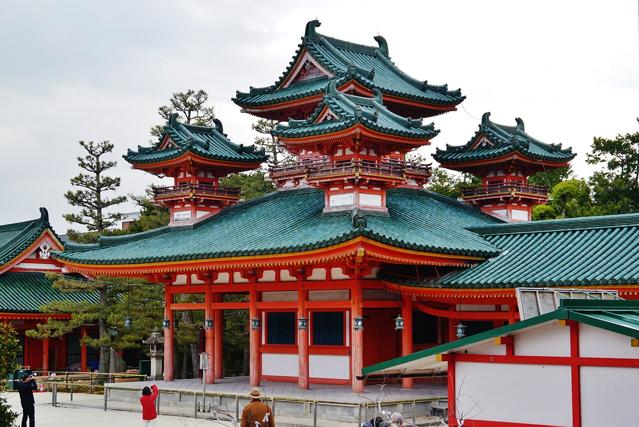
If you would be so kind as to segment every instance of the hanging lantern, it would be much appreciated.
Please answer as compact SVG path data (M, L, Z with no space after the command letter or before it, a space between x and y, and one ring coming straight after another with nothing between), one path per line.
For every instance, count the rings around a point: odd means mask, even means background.
M298 318L298 330L306 330L308 327L308 319L304 318Z
M395 330L403 330L404 328L404 320L402 316L400 315L398 315L395 319Z
M214 320L210 319L206 319L204 323L204 325L206 329L210 329L214 327Z
M363 330L364 326L363 325L363 318L361 317L355 317L353 320L353 326L355 331Z
M132 318L130 316L126 316L124 320L124 326L126 329L130 329L132 326Z
M465 331L467 327L468 326L464 325L461 321L456 325L456 337L459 339L464 338L466 335Z
M252 318L251 320L250 318L250 323L251 329L255 330L260 328L260 319L258 318Z
M165 329L169 329L171 324L170 320L168 319L164 319L162 323L163 328Z

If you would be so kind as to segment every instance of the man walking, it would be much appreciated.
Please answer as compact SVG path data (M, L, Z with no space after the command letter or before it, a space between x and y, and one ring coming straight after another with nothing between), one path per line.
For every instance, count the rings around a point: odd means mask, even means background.
M23 413L21 425L23 427L27 427L27 418L29 421L29 427L35 427L35 402L33 394L33 390L37 390L37 385L33 375L29 375L25 374L20 382L14 384L14 388L19 392Z
M251 400L243 409L240 427L275 427L274 416L270 407L262 401L264 396L258 388L253 388L249 394Z

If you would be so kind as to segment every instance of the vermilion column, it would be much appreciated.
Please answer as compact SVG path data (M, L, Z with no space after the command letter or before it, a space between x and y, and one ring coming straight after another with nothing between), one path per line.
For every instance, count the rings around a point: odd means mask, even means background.
M214 370L215 378L219 379L224 377L223 372L223 331L224 327L223 310L217 309L213 310L214 316L214 326L215 330L214 335ZM218 294L214 294L214 302L221 302L222 296Z
M351 310L352 310L351 322L352 338L352 353L351 357L352 373L352 390L355 392L363 392L364 386L363 381L355 378L362 375L363 361L363 329L355 330L355 318L362 318L362 289L361 280L358 279L353 287L352 292Z
M456 415L457 410L456 391L456 380L455 361L452 355L447 355L449 356L447 366L448 364L448 427L457 427L458 425Z
M43 358L42 369L45 373L48 372L49 368L49 350L50 342L48 337L47 337L43 339L42 347L43 345Z
M205 351L208 355L208 364L206 368L206 373L205 380L207 384L211 384L215 383L215 329L207 324L205 327ZM205 296L206 309L205 310L205 321L214 320L211 305L213 301L212 293L209 285L206 291Z
M86 372L88 370L87 365L87 348L86 344L82 343L81 344L80 352L81 362L81 370L82 372ZM85 338L87 334L86 327L87 326L81 326L80 330L80 334L81 340Z
M164 328L164 381L173 381L174 377L174 316L171 307L172 299L172 295L167 285L165 288L165 319L168 320L169 326Z
M260 385L260 352L259 354L260 341L261 321L257 307L257 292L255 283L252 282L249 295L249 326L250 330L249 334L250 356L250 384L255 387ZM255 321L259 322L259 326L257 327L253 324Z
M306 307L307 293L302 284L302 288L298 290L298 308L297 312L298 322L298 332L297 336L298 342L298 386L303 389L309 389L309 347L308 324L308 317Z
M405 356L413 352L413 319L412 296L408 295L402 295L402 315L404 322L404 328L402 332L402 356ZM413 388L413 378L402 378L402 388Z

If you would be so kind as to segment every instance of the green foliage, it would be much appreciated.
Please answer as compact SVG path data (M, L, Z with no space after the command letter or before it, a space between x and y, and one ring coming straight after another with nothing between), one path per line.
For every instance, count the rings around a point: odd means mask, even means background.
M536 206L533 210L533 220L540 220L560 218L572 218L576 217L596 215L600 213L599 209L593 205L590 188L585 180L575 179L572 179L560 182L553 187L549 195L549 201L547 205L542 205Z
M480 185L482 180L469 174L462 174L451 172L439 167L433 169L431 178L426 186L426 188L437 193L454 198L457 198L461 196L463 188L474 187Z
M98 143L80 141L79 143L88 154L83 157L78 157L78 166L85 171L70 179L71 185L80 189L67 191L65 197L70 205L82 208L80 213L65 214L64 217L68 222L83 225L91 232L101 233L122 217L119 213L104 213L107 208L123 203L127 197L121 196L110 198L105 197L105 193L116 190L120 185L120 178L105 176L104 173L117 165L116 161L104 161L102 157L112 152L114 145L106 141ZM72 234L77 236L77 232Z
M277 127L278 123L276 120L260 119L252 125L252 129L259 133L261 135L256 137L254 143L258 146L264 148L269 158L268 162L270 166L276 166L284 163L289 163L293 158L291 154L279 143L278 138L272 135L271 131Z
M242 200L247 201L275 191L275 187L271 182L266 180L265 172L258 170L242 173L232 174L220 180L220 185L223 187L233 187L241 189L240 196Z
M3 322L0 322L0 378L4 379L11 373L16 370L17 366L15 361L18 353L20 350L20 343L15 330L11 324ZM4 381L0 381L0 390L4 385Z
M126 231L128 233L136 233L153 229L168 225L170 218L169 209L163 206L156 204L153 199L153 188L151 187L146 190L146 194L142 196L130 196L138 205L141 209L140 213L140 217L133 222Z
M605 214L619 214L639 211L639 132L619 135L613 139L595 137L591 146L591 151L586 158L589 164L600 166L604 169L594 173L589 181L595 203Z
M147 337L153 328L162 324L164 301L163 287L143 281L118 278L100 277L93 281L52 274L46 276L54 282L53 287L65 293L79 292L100 294L100 302L96 303L87 302L53 301L41 307L41 311L49 313L64 313L71 314L71 320L59 320L49 319L47 323L38 324L36 328L25 332L28 337L39 339L50 337L60 337L83 325L101 324L99 337L85 337L82 342L93 348L106 349L110 347L117 349L130 349L141 348L141 341ZM132 320L130 328L125 327L125 320L128 316ZM101 371L106 371L106 366L101 366Z
M558 168L546 171L542 171L531 175L528 179L528 184L533 185L541 186L545 186L551 189L560 182L567 180L571 178L573 174L572 168L570 166L566 167Z
M184 92L174 92L169 100L169 105L159 106L158 113L166 122L174 112L179 114L178 120L183 121L184 123L202 126L211 126L215 117L214 108L206 105L209 96L207 92L203 90L194 90L190 89ZM152 127L150 131L151 135L159 137L162 133L165 124L161 124Z

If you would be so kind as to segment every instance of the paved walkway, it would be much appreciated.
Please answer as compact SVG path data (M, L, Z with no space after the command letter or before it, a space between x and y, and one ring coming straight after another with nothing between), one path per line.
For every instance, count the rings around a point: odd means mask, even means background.
M34 393L36 401L36 418L38 427L67 427L71 425L85 425L93 427L125 427L141 425L141 414L139 410L135 412L127 412L115 410L104 411L101 407L103 400L102 396L97 395L75 394L74 399L74 404L70 403L67 393L58 393L59 407L51 407L51 393ZM228 427L230 424L217 421L197 419L187 417L160 415L155 427ZM18 393L7 393L8 400L16 412L21 413Z
M380 395L381 385L366 385L364 393L354 393L349 386L313 384L309 390L301 390L295 383L271 382L263 381L261 388L268 398L293 398L301 400L350 403L359 403L374 402L380 399L387 402L394 401L411 401L415 399L434 398L445 398L447 394L447 387L445 383L415 383L414 389L402 389L400 384L386 384L383 389L382 395ZM251 388L247 377L231 377L220 380L215 384L210 384L206 386L207 393L216 394L245 396L250 392ZM161 390L193 392L203 392L203 387L199 380L177 380L171 382L159 381L155 382ZM151 382L127 382L108 384L109 388L133 389L140 390Z

